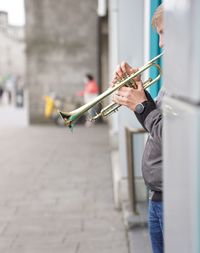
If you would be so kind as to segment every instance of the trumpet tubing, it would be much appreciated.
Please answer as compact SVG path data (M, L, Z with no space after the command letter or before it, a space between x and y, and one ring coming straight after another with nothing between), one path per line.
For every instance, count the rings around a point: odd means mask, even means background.
M78 108L70 112L66 112L58 111L58 112L68 127L72 127L73 124L86 112L98 104L104 99L109 96L117 90L124 86L134 87L134 83L133 79L145 71L153 66L157 68L159 75L153 79L151 78L144 82L144 89L146 89L153 84L159 80L161 76L161 69L159 65L155 62L164 54L162 53L157 56L151 60L137 71L129 76L128 76L121 81L115 84L115 86L109 88L98 96L93 100ZM104 117L109 115L112 113L117 111L120 106L120 105L115 103L111 103L100 111L97 115L96 115L90 120L95 120L102 116Z

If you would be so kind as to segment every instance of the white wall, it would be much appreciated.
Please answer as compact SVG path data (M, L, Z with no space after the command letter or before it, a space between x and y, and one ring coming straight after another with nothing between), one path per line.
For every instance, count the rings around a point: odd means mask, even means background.
M109 53L110 51L109 60L109 65L110 81L117 65L122 61L127 61L131 65L137 67L141 67L144 63L144 2L140 0L109 0ZM118 143L118 160L114 166L115 168L115 173L117 174L117 178L122 181L127 179L127 159L125 133L125 127L141 127L135 117L133 112L128 109L124 107L121 107L118 113L114 114L111 119L111 135L112 143L115 142L115 149ZM136 140L138 149L138 159L136 161L136 165L135 167L137 176L141 177L141 157L139 157L139 153L143 153L143 142L144 144L143 137Z

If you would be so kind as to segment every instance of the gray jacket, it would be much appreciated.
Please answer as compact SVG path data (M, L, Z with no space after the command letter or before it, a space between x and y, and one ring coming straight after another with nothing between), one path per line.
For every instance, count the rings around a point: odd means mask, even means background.
M150 95L146 92L147 97L149 101L146 103L144 112L141 115L135 114L142 125L147 131L149 134L143 155L142 164L142 171L145 183L150 190L157 191L162 191L162 119L161 102L164 94L161 90L158 97L157 102L154 102Z

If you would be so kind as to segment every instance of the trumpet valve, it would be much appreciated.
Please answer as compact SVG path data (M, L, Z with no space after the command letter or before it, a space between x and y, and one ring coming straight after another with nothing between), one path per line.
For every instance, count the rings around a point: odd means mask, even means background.
M135 79L130 79L130 80L126 82L125 86L128 87L132 88L137 89L137 85L135 81L133 80ZM128 78L129 76L127 73L126 76L124 79L124 80Z

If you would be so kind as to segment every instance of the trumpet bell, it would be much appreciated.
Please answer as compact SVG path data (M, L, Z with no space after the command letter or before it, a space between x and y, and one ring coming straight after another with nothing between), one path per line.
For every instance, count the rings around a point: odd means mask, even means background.
M59 114L64 121L64 124L70 128L72 127L73 119L71 119L72 115L59 111L58 112Z

